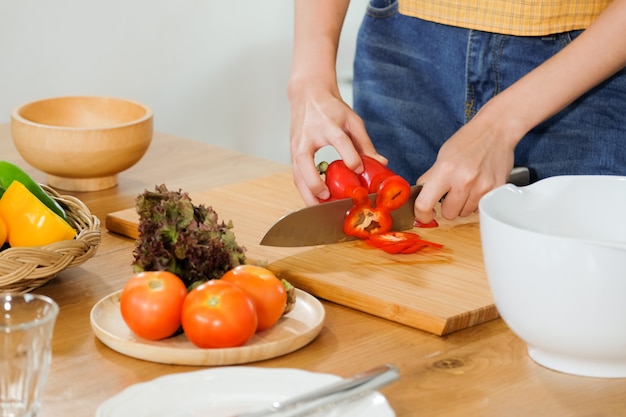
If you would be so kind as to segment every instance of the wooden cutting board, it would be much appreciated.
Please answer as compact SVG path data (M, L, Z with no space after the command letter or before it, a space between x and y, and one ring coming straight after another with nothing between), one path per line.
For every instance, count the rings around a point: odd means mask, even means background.
M497 318L498 314L489 289L483 264L477 215L454 221L447 221L438 217L439 227L431 229L413 229L424 238L443 244L444 250L430 250L408 255L390 255L378 249L370 248L360 240L316 247L288 248L267 247L257 244L272 224L285 214L303 207L302 201L292 182L291 173L285 172L280 174L222 187L190 195L194 204L202 203L215 209L221 220L232 220L237 241L247 249L247 257L268 263L270 268L303 290L320 298L439 335L443 335ZM105 224L109 231L137 239L138 216L134 207L107 215Z

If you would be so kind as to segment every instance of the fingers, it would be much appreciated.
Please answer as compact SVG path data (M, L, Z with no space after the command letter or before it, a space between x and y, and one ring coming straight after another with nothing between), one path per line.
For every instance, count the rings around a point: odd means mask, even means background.
M328 199L330 196L330 192L321 177L315 165L312 161L305 160L299 164L294 164L292 169L293 173L294 183L302 198L302 199L307 206L318 204L322 200Z
M441 192L442 188L437 187L425 183L414 204L414 213L417 221L424 224L429 222L435 217L436 213L435 206L441 201L441 216L449 220L452 220L459 216L463 217L468 216L475 212L478 206L478 201L480 197L476 197L477 193L470 190L469 192L463 189L451 189L447 192Z
M319 116L315 119L316 123L302 124L292 132L291 148L294 182L306 205L312 205L329 198L330 193L318 171L314 159L316 152L324 146L330 146L335 149L348 168L359 175L364 169L359 150L366 149L371 156L386 161L385 157L379 156L372 144L361 119L350 109L343 102L339 108L335 108L333 112L327 113L325 117Z
M487 174L479 172L466 175L452 173L447 175L435 174L429 171L419 179L417 183L423 183L423 187L414 204L414 212L417 222L426 223L433 219L436 212L434 208L437 204L441 203L440 213L445 219L452 220L458 217L465 217L477 212L479 202L483 195L505 181Z
M350 122L348 126L349 130L352 134L354 147L359 155L366 155L373 158L384 165L388 165L388 160L384 156L379 154L375 148L365 128L364 124L360 118L357 119ZM354 171L359 173L362 171Z
M435 181L424 183L424 178L423 177L418 180L418 183L423 184L422 188L415 201L414 206L414 211L415 219L419 222L425 224L431 221L436 216L435 206L448 191L440 185L438 186Z

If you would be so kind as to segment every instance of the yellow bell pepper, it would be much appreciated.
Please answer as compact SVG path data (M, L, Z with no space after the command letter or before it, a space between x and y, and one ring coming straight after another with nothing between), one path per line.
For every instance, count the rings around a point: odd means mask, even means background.
M7 234L7 228L4 222L0 216L0 247L6 242Z
M0 197L13 181L18 181L22 184L41 201L54 212L67 221L67 216L64 210L56 200L55 200L43 190L41 186L34 181L29 175L16 165L6 161L0 161Z
M76 231L68 223L44 204L19 181L13 181L0 198L0 215L7 228L7 240L11 247L42 246L59 241L75 239Z

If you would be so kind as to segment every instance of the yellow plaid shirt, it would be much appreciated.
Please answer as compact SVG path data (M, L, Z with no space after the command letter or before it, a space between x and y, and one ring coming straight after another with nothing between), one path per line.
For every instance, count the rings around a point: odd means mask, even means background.
M608 5L613 0L399 0L399 13L429 21L471 29L520 36L540 36L587 28Z

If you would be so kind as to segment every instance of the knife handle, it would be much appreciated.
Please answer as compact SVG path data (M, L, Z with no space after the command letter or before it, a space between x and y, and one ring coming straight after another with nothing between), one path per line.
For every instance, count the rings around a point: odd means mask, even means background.
M528 167L514 167L511 172L507 182L519 186L527 186L530 182L530 173Z

